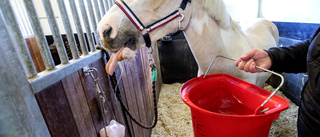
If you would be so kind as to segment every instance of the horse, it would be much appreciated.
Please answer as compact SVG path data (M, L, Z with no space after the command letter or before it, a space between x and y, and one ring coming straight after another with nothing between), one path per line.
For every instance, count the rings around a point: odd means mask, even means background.
M125 59L130 59L134 57L137 49L147 46L150 47L150 43L153 43L169 34L179 30L183 31L185 37L196 61L198 66L198 76L207 70L212 59L219 55L237 59L242 55L254 48L262 49L266 49L277 46L279 37L279 33L277 28L271 21L260 18L256 18L246 22L238 22L232 19L227 10L223 0L133 0L118 0L114 6L106 13L98 24L97 31L102 43L102 47L113 53L114 57L110 62L111 68L116 68L116 62ZM263 87L270 74L266 72L258 73L254 74L241 71L236 67L234 63L223 59L216 60L207 74L224 73L229 74L261 87ZM146 28L144 24L150 24Z

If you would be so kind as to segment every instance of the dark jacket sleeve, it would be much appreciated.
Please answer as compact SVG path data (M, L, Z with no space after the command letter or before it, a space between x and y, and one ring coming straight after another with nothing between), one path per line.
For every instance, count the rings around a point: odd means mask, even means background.
M319 27L318 30L308 39L302 42L294 44L288 47L274 47L267 50L266 50L270 57L272 62L272 65L270 69L271 70L278 72L296 73L307 72L307 55L309 46L314 38L319 33L320 29Z

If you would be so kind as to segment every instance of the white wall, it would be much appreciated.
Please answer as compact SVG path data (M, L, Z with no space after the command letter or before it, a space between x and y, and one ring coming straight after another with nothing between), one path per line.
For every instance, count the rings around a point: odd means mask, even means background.
M246 20L258 17L259 5L259 0L224 0L226 6L228 11L231 16L233 20L239 21Z
M320 21L320 0L261 0L261 7L260 12L261 10L261 16L270 20L277 21L299 22L315 22L319 23Z
M233 19L238 21L245 20L251 18L260 17L268 19L272 21L276 21L297 22L309 22L320 23L320 0L223 0L226 4L228 10Z

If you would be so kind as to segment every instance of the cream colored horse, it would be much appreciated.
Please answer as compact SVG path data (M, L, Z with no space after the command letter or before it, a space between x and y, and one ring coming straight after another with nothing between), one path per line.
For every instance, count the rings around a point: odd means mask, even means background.
M237 59L246 52L254 48L265 49L276 46L278 42L278 31L275 25L270 21L263 19L255 19L250 22L243 24L239 24L230 17L222 0L192 0L192 2L188 3L184 11L184 18L181 23L182 29L195 58L199 68L199 72L205 72L214 57L221 55ZM106 14L98 24L98 33L102 41L104 47L110 51L121 55L112 62L120 60L133 58L137 49L145 46L145 42L141 34L138 30L119 7L114 5ZM173 11L178 9L182 0L124 0L127 4L142 23L148 25L168 15ZM266 73L253 74L241 71L236 68L234 62L223 59L218 59L210 69L209 74L218 73L227 73L262 87L270 75ZM156 29L150 33L151 42L153 43L170 33L175 32L179 24L178 21L181 18L177 18L172 21ZM127 47L122 50L121 47Z

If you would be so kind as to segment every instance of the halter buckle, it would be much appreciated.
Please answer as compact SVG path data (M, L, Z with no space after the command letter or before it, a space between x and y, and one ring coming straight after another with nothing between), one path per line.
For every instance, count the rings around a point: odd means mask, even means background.
M178 30L183 28L181 24L181 22L182 22L184 18L184 14L180 14L180 16L178 22L179 24L177 30L178 28Z
M184 17L185 11L183 9L179 8L178 11L180 15L179 17L178 24L179 24L177 30L182 30L183 28L181 24L181 23L184 19L185 15Z

